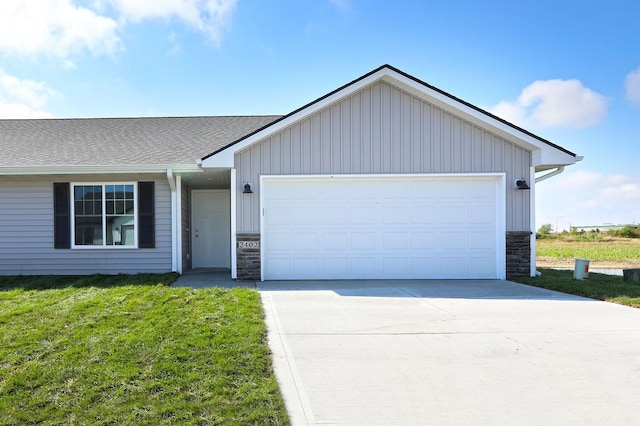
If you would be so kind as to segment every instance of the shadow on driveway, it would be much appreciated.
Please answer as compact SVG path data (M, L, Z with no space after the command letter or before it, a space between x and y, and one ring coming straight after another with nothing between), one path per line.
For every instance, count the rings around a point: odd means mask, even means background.
M331 291L341 296L366 297L412 298L512 299L565 300L574 300L593 301L590 299L508 281L498 280L338 280L332 281L311 280L307 281L269 281L256 283L257 288L262 291Z

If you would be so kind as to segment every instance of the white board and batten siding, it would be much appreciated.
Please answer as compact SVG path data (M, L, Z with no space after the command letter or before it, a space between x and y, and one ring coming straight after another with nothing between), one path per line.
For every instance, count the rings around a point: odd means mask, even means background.
M498 175L381 176L299 177L294 176L262 178L262 251L263 279L368 279L439 278L446 279L483 278L487 279L504 278L504 174Z
M332 105L253 145L235 155L237 178L236 190L238 198L236 217L238 233L260 233L259 203L261 195L260 178L268 175L409 174L504 173L506 185L509 189L515 179L523 177L530 179L532 153L476 125L385 82L377 82ZM505 231L529 231L531 226L529 191L507 191L505 200L506 210ZM250 196L242 194L243 184L250 181L254 193Z
M171 226L170 191L165 177L150 177L143 179L138 176L82 176L82 182L110 182L144 180L155 181L155 201L156 249L126 249L120 248L98 249L54 249L53 192L53 182L74 181L74 176L68 176L54 179L18 179L4 178L0 179L0 275L51 275L73 275L97 273L109 274L116 273L137 273L141 272L160 273L171 271Z

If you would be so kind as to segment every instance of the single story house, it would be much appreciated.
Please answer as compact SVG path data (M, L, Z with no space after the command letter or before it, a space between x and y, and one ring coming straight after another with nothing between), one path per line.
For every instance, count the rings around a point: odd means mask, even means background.
M530 238L534 230L535 181L555 175L582 157L386 64L284 116L241 116L0 120L0 274L70 274L186 271L193 268L229 268L233 278L248 280L296 279L459 278L503 279L513 275L535 274L535 238Z

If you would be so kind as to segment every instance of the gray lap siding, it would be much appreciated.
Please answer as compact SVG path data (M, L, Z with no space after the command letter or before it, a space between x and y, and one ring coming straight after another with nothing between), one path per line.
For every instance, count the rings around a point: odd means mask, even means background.
M151 272L167 272L171 270L171 232L170 191L166 181L158 178L124 176L114 179L114 177L86 176L76 177L31 179L5 178L0 179L0 275L75 275L99 273L105 274ZM155 181L155 231L156 247L152 249L54 249L53 183L62 181L81 182L98 182L139 181Z

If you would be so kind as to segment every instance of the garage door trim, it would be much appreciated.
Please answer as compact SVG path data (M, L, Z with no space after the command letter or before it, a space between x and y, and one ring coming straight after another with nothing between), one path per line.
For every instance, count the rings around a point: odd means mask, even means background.
M260 195L259 199L260 213L260 228L261 248L260 252L261 262L261 280L265 280L265 252L266 242L269 237L266 233L264 216L265 208L264 204L269 192L268 185L269 181L288 180L294 181L339 179L344 180L359 180L388 179L392 180L417 179L432 180L454 178L468 179L481 178L495 178L496 183L496 233L495 238L497 279L506 279L506 173L445 173L441 174L327 174L305 175L260 175Z

